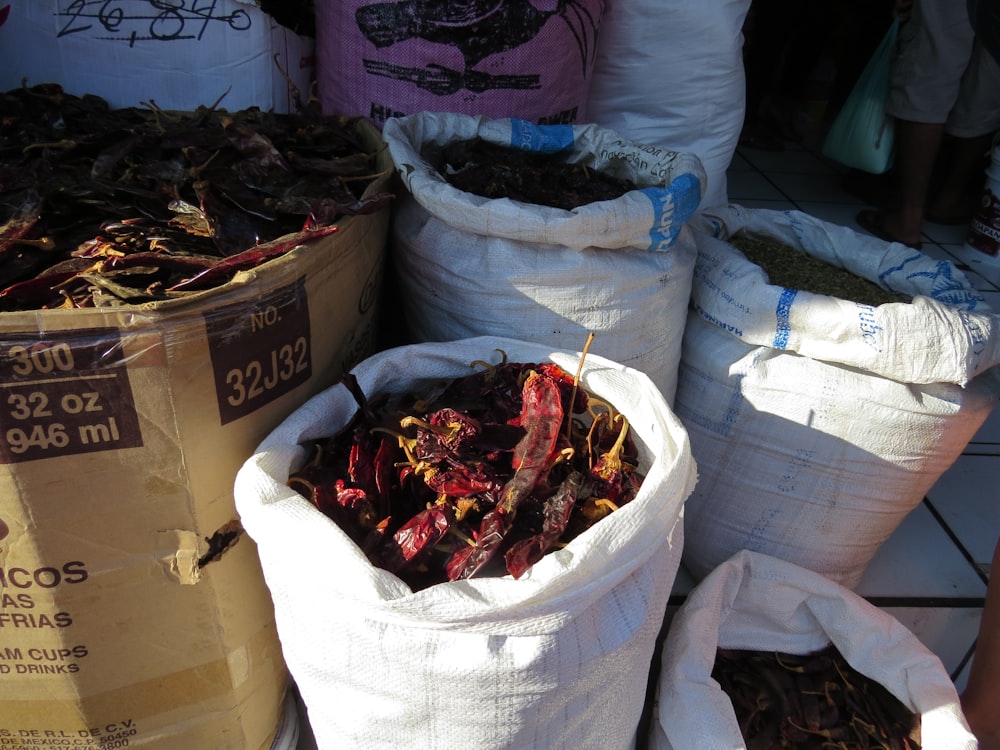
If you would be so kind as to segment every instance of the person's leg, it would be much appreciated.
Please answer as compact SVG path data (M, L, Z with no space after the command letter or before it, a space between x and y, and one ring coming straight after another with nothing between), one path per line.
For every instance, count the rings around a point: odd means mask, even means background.
M772 132L762 117L764 105L773 92L785 53L787 42L782 11L785 0L753 0L747 16L748 34L744 58L746 85L746 115L740 138L741 145L769 150L782 150L782 144L776 134Z
M896 240L908 244L920 243L925 208L930 190L931 180L937 156L944 133L944 123L925 123L897 120L896 135L899 201L896 208L884 214L881 221L883 231Z
M896 154L895 165L898 201L895 207L887 211L867 210L860 212L857 217L858 223L871 233L887 241L901 242L912 247L920 247L925 208L937 156L944 132L944 123L922 123L899 119L896 123Z
M952 218L956 223L963 217L967 220L978 207L985 178L985 168L989 160L994 135L1000 128L1000 64L978 39L974 44L970 62L962 78L959 96L946 122L944 147L939 164L940 173L928 207L927 216L929 220Z
M967 223L978 206L985 178L985 167L988 161L993 137L992 132L976 137L946 137L939 165L939 172L927 206L926 217L929 221L950 224Z
M898 204L888 211L863 211L856 216L859 225L879 237L919 247L923 221L939 152L949 115L959 97L963 79L969 65L975 41L965 4L944 0L916 0L899 29L899 45L893 60L887 113L896 118L896 173L898 180Z
M994 574L1000 574L1000 541L998 541L993 556L983 612L980 622L979 633L966 687L961 696L962 709L971 729L979 741L979 750L1000 750L1000 670L1000 582L994 579Z

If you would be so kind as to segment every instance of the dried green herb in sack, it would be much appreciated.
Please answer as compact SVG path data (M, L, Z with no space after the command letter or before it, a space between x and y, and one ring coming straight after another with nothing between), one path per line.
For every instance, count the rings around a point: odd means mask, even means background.
M909 709L883 686L854 669L832 644L823 649L806 655L735 649L718 649L712 675L731 700L748 750L920 750L920 716Z
M841 299L874 306L895 302L908 302L912 299L905 295L888 291L874 283L847 270L833 265L786 244L766 237L748 235L740 233L728 240L743 253L749 261L761 267L765 272L771 284L787 288L836 297Z
M426 146L422 156L445 180L458 189L488 198L507 198L525 203L561 208L569 210L592 202L615 199L637 187L632 181L614 177L581 164L568 163L566 152L548 153L521 150L475 138L453 141L440 147Z
M393 198L385 193L364 196L365 189L376 179L374 154L362 144L355 126L357 118L324 117L312 106L287 116L250 109L231 113L206 106L192 112L165 112L154 107L113 109L97 96L72 97L53 83L0 92L0 311L129 304L172 298L224 284L238 271L253 268L300 245L332 233L344 217L378 211Z
M625 416L581 388L576 380L553 363L512 363L505 359L499 364L471 363L481 369L423 392L368 399L349 373L343 380L360 406L349 423L335 435L311 443L312 459L289 477L288 484L339 525L377 567L392 571L415 590L439 583L481 576L510 574L517 579L552 549L562 547L582 532L634 498L641 484L636 451Z

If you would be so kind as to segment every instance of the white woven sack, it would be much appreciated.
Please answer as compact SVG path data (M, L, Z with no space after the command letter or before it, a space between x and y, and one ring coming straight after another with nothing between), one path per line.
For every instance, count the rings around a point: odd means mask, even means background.
M694 153L700 158L707 175L707 188L701 203L704 208L728 203L726 173L738 143L746 105L742 28L751 0L630 0L610 3L603 17L589 99L589 119L635 140L668 149Z
M767 346L830 362L843 364L906 383L952 383L964 385L981 373L1000 363L1000 319L966 276L949 261L935 259L898 243L890 243L797 211L776 211L731 205L702 212L694 222L699 259L691 295L694 307L703 318L725 328L748 344ZM911 303L884 304L874 308L845 300L769 285L760 267L747 261L727 240L739 232L768 236L894 291L915 297Z
M796 212L756 211L731 207L712 218L718 237L696 230L699 252L678 377L676 411L688 430L702 478L686 504L684 561L698 579L742 548L769 554L824 574L853 589L879 547L961 453L997 402L998 320L964 276L949 263L936 261L900 245L892 245ZM893 303L873 307L766 284L763 271L723 239L742 229L769 236L892 288L918 295L911 304Z
M822 575L766 555L742 550L719 566L693 589L672 620L665 640L649 742L651 750L710 750L746 748L731 702L711 675L718 647L808 654L832 643L854 669L880 684L921 717L922 747L932 750L975 750L977 745L961 711L958 693L939 659L895 618Z
M284 483L306 456L300 442L332 434L351 417L357 406L342 384L313 397L268 436L236 477L236 503L243 525L258 547L264 573L275 603L277 627L288 667L303 697L317 742L323 750L475 747L479 749L629 748L634 741L655 641L678 566L682 542L681 509L696 477L684 430L648 378L634 370L592 355L586 358L581 384L625 413L638 444L644 480L637 498L536 564L521 579L489 577L436 585L414 593L396 576L373 566L340 529ZM469 374L472 360L497 359L496 348L506 352L510 361L552 361L575 373L580 354L507 339L483 337L441 344L421 344L385 351L362 362L353 371L365 393L398 392Z
M440 341L486 335L511 336L564 349L579 349L591 330L597 334L591 351L649 374L671 404L696 251L685 223L697 207L705 175L698 159L692 155L646 149L596 125L538 127L518 120L491 120L452 114L425 113L387 121L383 135L410 195L399 200L390 227L390 247L400 289L400 303L411 335L418 341ZM646 186L612 201L596 202L571 211L501 199L487 199L452 187L420 155L424 147L479 136L488 141L542 151L568 149L573 160Z

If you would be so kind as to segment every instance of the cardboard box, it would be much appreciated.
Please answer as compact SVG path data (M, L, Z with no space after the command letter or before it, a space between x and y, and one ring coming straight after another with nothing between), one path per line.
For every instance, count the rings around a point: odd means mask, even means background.
M233 0L189 0L160 4L144 0L82 1L78 0L7 0L0 9L0 90L58 81L70 95L96 94L115 108L139 106L151 99L162 109L193 110L200 106L211 106L222 97L219 107L232 111L253 107L280 112L294 111L294 103L285 74L306 97L315 72L314 41L282 26L252 3Z
M33 739L68 740L73 747L238 750L267 748L278 728L287 676L274 623L274 612L253 542L239 527L232 491L237 470L270 431L310 396L337 381L341 373L373 351L388 221L388 208L376 214L346 218L338 232L239 276L224 287L147 306L0 313L0 746ZM367 189L382 192L393 171L384 147L377 166L385 174ZM360 120L361 135L374 152L382 142L375 127Z

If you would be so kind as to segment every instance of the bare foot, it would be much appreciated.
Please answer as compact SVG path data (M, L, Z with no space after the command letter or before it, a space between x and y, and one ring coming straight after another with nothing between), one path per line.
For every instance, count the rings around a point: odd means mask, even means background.
M901 243L915 249L921 249L922 245L919 227L915 233L911 230L903 228L894 214L877 210L863 210L856 215L858 225L876 237L884 241Z

